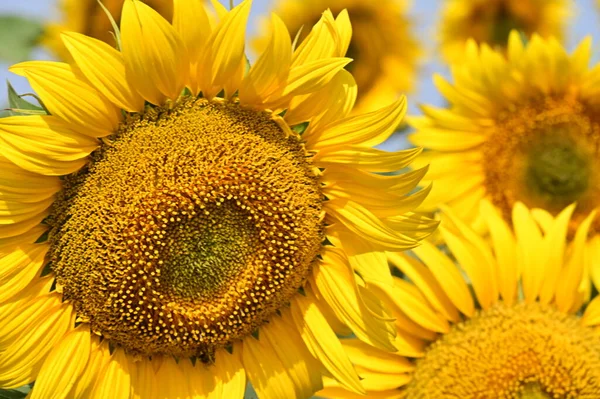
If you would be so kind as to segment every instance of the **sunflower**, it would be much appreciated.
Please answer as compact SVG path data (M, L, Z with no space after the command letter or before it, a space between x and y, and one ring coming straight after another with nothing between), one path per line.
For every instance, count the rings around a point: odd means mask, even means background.
M600 398L600 296L588 304L587 295L589 281L583 277L591 259L587 258L584 249L593 217L593 213L579 226L571 243L566 245L569 221L575 206L566 207L555 219L549 215L539 224L535 215L543 210L530 210L521 203L514 204L512 229L488 200L480 203L490 237L478 235L450 212L446 223L442 223L440 231L451 254L444 253L428 242L414 250L414 256L389 252L390 261L404 274L405 278L396 278L393 290L382 289L382 296L394 310L400 351L391 353L372 348L355 339L343 341L371 398L460 398L465 399L488 398ZM338 398L356 397L328 378L323 394Z
M399 93L411 90L415 81L417 63L421 53L418 43L412 31L412 23L407 14L408 7L406 0L384 0L375 2L370 0L285 0L276 3L275 11L282 19L288 28L292 37L296 37L299 43L305 40L311 26L320 18L323 8L328 7L336 14L347 8L353 27L353 35L350 42L347 55L354 60L347 68L355 78L358 88L358 112L372 111L383 106L396 98ZM256 48L261 48L266 41L264 37L256 40Z
M122 7L125 0L102 0L102 4L97 0L60 0L59 6L62 19L61 23L54 23L47 25L41 42L47 47L58 57L63 60L71 60L70 52L65 46L61 37L61 32L66 31L77 32L106 42L114 47L115 43L115 37L112 31L111 23L102 6L112 15L118 24L120 20ZM171 22L173 12L173 0L145 0L143 1L157 11Z
M320 388L323 374L331 375L351 391L363 392L358 377L335 332L348 331L379 349L394 350L394 327L386 307L370 291L373 282L393 284L384 251L412 248L436 226L413 211L428 191L413 191L425 171L381 176L406 167L418 154L418 150L390 153L371 148L385 140L401 120L406 108L404 97L370 114L349 116L356 97L356 84L344 68L351 29L347 13L325 12L301 46L292 51L291 39L281 19L273 14L269 46L248 71L244 54L244 32L252 1L244 1L229 12L215 1L216 17L199 1L175 0L173 25L139 0L124 1L118 51L100 40L71 32L61 36L75 63L27 62L10 67L13 72L27 77L49 115L12 116L0 120L0 286L0 386L10 388L36 381L31 398L181 398L186 397L242 398L247 379L263 398L307 397Z
M565 24L571 13L569 1L565 0L448 0L442 13L439 30L439 38L442 55L449 62L460 62L463 58L467 39L474 39L478 44L486 43L490 46L505 50L507 45L509 33L514 29L521 32L529 39L534 32L544 37L554 36L559 39L563 38Z
M483 197L491 200L509 222L512 208L518 200L531 208L541 208L554 215L571 203L578 203L570 223L570 237L591 212L600 205L600 118L600 66L589 68L591 41L586 38L570 56L555 39L543 39L536 35L525 45L514 31L509 39L508 57L484 44L479 49L473 41L469 43L464 62L452 68L453 84L438 76L434 76L435 83L450 105L446 108L422 106L423 116L408 120L417 131L411 137L412 143L424 146L427 150L419 162L431 164L425 179L435 180L436 184L422 209L431 210L443 202L451 207L458 216L477 226L482 221L477 204ZM595 220L590 231L589 247L600 249L600 221ZM593 275L599 274L600 267L593 267ZM596 283L600 283L600 276L595 276Z

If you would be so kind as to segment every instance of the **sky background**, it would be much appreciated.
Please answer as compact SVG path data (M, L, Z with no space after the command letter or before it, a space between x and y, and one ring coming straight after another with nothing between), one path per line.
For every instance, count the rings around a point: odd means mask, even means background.
M442 106L443 102L432 83L431 77L433 73L439 73L447 77L448 72L446 67L439 61L439 57L435 52L435 28L440 16L440 10L444 0L413 0L409 15L413 21L415 33L425 50L426 55L417 77L416 89L411 93L407 93L409 104L409 113L414 114L419 113L418 104L425 103ZM594 39L594 62L600 61L600 10L595 7L594 0L566 0L574 3L574 16L569 25L566 38L567 49L572 50L581 39L590 34ZM41 21L59 20L60 16L57 8L58 0L0 0L0 14L12 14L29 17ZM258 19L269 12L270 6L279 0L254 0L252 12L248 26L248 38L255 34ZM31 90L24 79L6 71L9 65L0 63L0 78L1 86L8 78L18 93L24 93ZM387 150L406 146L403 136L397 136L386 145ZM50 59L50 55L42 49L38 49L34 53L32 59ZM0 104L6 104L5 87L0 87ZM229 4L228 0L220 0L223 4ZM236 5L240 0L235 0Z

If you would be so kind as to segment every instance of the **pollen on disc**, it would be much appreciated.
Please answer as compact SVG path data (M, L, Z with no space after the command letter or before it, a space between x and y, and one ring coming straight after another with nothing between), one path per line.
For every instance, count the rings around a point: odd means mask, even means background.
M89 168L68 179L50 219L53 229L50 237L52 266L66 299L73 300L80 315L90 321L93 330L134 353L209 357L214 350L250 333L292 296L305 279L323 241L322 196L318 179L298 135L282 130L268 113L245 110L233 103L210 103L204 100L187 101L172 110L160 109L126 121L117 135L94 156Z

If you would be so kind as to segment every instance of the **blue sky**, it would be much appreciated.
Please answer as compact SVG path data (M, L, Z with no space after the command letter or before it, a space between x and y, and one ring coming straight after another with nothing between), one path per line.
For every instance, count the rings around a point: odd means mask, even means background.
M428 56L420 70L418 77L417 89L408 95L410 113L418 113L418 104L423 103L438 105L443 103L431 81L431 75L436 72L447 76L447 70L438 60L434 50L435 43L427 38L433 37L436 23L439 17L439 11L444 0L413 0L410 14L414 21L415 33L422 41L426 49ZM566 0L575 2L575 16L571 22L567 37L567 47L572 50L578 42L587 35L591 35L595 40L594 61L600 60L600 10L596 9L593 0ZM43 21L58 18L57 5L57 0L34 0L18 1L0 0L0 13L5 13L24 15ZM257 19L268 12L271 4L278 0L255 0L248 30L249 36L254 33ZM0 63L0 82L10 80L19 93L27 92L29 88L24 79L7 72L8 65ZM38 59L48 59L49 55L41 49L34 52L34 57ZM0 103L4 102L4 87L0 91ZM390 142L390 149L397 146ZM228 0L220 0L224 3L228 4ZM400 141L396 145L403 145Z

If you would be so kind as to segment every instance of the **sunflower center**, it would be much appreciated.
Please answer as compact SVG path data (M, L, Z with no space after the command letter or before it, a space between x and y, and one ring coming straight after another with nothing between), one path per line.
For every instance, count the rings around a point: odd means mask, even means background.
M548 398L600 398L600 335L592 329L582 326L577 317L562 313L549 306L522 304L510 307L500 304L481 312L469 320L454 326L452 330L431 345L422 359L418 360L413 378L407 387L407 398L431 398L458 397L466 399L487 398L543 399Z
M484 146L484 159L485 185L495 204L503 211L506 218L510 220L510 211L515 201L520 201L532 208L541 208L556 214L573 202L577 202L577 208L571 224L572 231L594 209L600 204L600 181L597 177L600 170L600 126L583 105L567 100L556 101L549 99L537 106L523 106L520 110L501 117L497 124L497 128L491 135Z
M585 193L591 181L589 162L587 156L578 148L577 144L569 139L568 125L559 125L554 127L553 132L542 135L538 143L530 149L527 155L527 165L525 173L525 179L528 184L526 188L531 196L540 197L540 201L545 201L551 206L553 200L559 200L563 206L575 201Z
M506 4L500 4L495 16L495 20L490 26L490 36L489 43L501 46L506 46L511 30L523 30L523 24L508 8Z
M316 174L298 136L281 128L269 114L246 110L235 104L189 100L170 110L152 110L141 118L133 118L124 124L118 133L95 154L88 169L65 179L65 189L56 204L50 220L53 228L50 236L52 266L65 299L73 300L81 317L89 321L93 330L133 353L190 356L210 359L213 351L249 334L287 301L303 283L319 251L323 237L322 196Z

